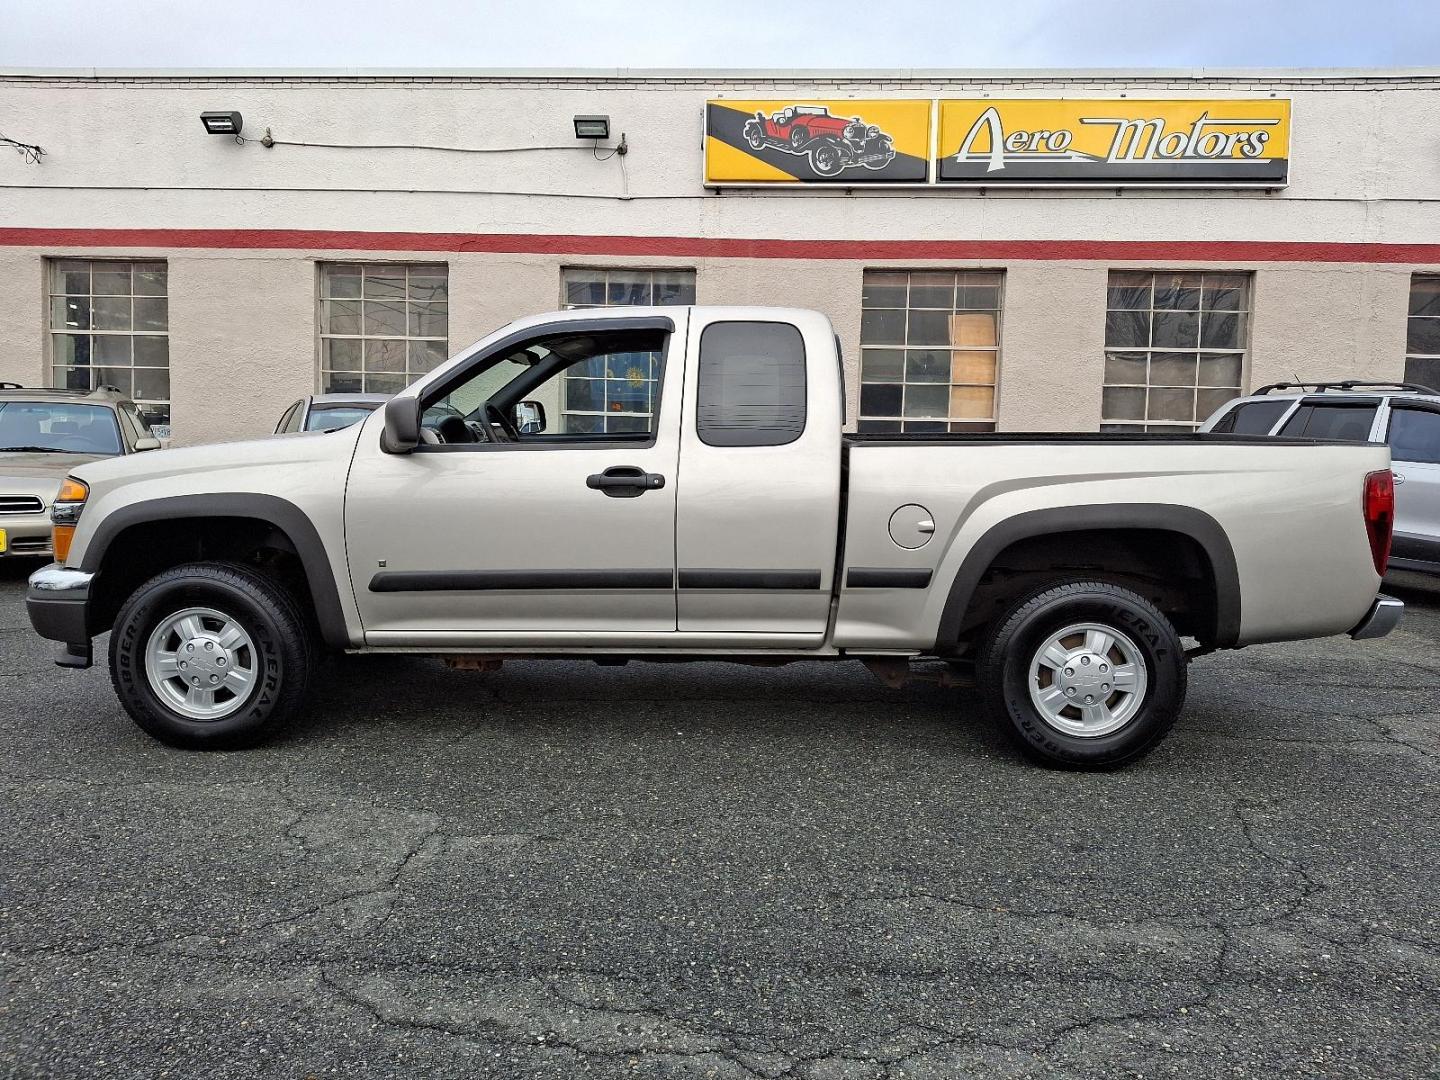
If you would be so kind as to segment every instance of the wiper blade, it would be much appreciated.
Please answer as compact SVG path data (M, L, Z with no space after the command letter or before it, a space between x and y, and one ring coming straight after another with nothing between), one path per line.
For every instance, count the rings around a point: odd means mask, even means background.
M86 451L40 446L9 446L0 448L0 452L28 452L51 453L82 454Z

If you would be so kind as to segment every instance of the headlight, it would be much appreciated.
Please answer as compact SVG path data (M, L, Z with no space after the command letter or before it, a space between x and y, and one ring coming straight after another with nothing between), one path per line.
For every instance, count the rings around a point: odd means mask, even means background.
M867 129L867 138L873 138L878 137L880 130L878 126L872 125Z
M52 544L56 561L62 563L67 560L78 521L89 493L88 485L72 477L66 477L51 508L52 532Z
M844 138L849 139L858 139L864 136L864 126L857 123L853 123L845 127L843 134Z

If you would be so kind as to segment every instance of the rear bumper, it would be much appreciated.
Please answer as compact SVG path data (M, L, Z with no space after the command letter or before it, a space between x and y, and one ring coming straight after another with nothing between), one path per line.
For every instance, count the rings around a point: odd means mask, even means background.
M1401 620L1404 612L1404 602L1382 594L1377 596L1365 618L1348 632L1351 639L1362 640L1383 637L1389 634Z
M65 647L56 661L63 666L88 667L91 662L91 653L88 611L91 585L94 574L52 563L35 572L29 579L26 601L27 612L33 628L42 637L64 643Z

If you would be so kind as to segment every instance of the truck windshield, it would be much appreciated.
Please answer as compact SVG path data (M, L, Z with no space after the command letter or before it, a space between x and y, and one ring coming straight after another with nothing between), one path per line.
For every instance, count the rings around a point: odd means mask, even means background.
M119 455L123 449L114 411L107 406L60 403L9 401L0 404L0 452L46 452L109 455Z

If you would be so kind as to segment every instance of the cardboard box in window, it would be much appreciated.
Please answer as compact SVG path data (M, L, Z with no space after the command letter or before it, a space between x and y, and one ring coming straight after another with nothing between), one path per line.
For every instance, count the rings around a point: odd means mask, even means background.
M992 385L995 381L995 353L987 351L956 351L952 353L951 374L951 382L955 384Z
M959 313L951 316L951 343L957 347L993 347L996 343L996 327L994 313Z

